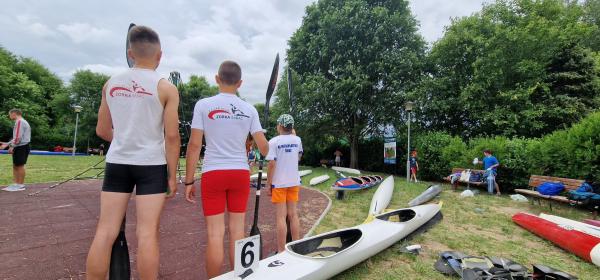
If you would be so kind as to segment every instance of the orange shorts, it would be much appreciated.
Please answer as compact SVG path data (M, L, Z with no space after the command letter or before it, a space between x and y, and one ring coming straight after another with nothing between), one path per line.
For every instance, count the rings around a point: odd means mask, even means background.
M272 191L271 200L274 204L275 203L298 202L299 198L299 193L300 187L296 186L295 187L277 188L272 188L271 191Z

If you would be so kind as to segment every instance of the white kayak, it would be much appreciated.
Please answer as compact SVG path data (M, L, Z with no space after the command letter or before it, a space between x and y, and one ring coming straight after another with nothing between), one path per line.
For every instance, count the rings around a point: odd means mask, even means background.
M302 177L308 175L312 173L312 170L301 170L303 171L299 171L299 176Z
M348 173L358 175L362 174L361 173L361 171L356 169L349 168L343 167L332 166L331 168L336 171Z
M394 188L394 176L390 176L383 180L377 189L373 196L368 214L367 220L365 222L371 221L375 215L381 214L388 206L391 200L393 194Z
M593 236L600 238L600 227L595 226L558 216L541 213L539 217L545 220L555 223L559 225L563 225Z
M439 194L442 190L441 186L437 185L432 185L423 192L408 203L408 206L411 207L415 206L420 205L432 199Z
M251 181L257 181L258 179L258 173L251 175L250 178ZM261 179L262 181L266 181L267 179L267 173L265 172L262 173L262 177Z
M436 204L429 204L415 207L395 210L384 214L377 215L372 222L345 229L332 231L286 244L285 251L260 261L259 266L255 271L243 279L247 280L262 279L328 279L346 270L391 246L419 228L434 217L440 210L440 206ZM229 272L213 279L235 279L233 272Z
M325 182L330 179L330 176L328 175L320 175L322 176L318 176L310 179L309 184L312 186L317 185L321 183Z

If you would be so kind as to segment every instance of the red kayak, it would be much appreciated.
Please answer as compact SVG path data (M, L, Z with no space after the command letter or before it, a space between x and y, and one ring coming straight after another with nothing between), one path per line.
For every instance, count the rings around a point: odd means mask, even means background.
M574 229L572 227L560 225L546 220L534 215L526 213L517 213L511 218L515 223L537 235L552 242L563 249L573 253L581 258L598 266L600 266L600 238L590 235Z
M600 227L600 220L585 219L584 221L583 219L583 222L588 224Z

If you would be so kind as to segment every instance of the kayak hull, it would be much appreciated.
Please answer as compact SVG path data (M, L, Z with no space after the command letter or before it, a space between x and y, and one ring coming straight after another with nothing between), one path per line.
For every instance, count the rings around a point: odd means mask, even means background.
M423 204L423 203L427 202L432 199L439 194L442 190L441 186L437 185L432 185L422 193L416 197L408 203L408 206L411 207Z
M312 170L302 170L300 171L299 172L299 176L302 177L308 175L312 173Z
M369 215L372 216L380 214L383 210L387 208L391 200L393 194L394 188L394 176L389 176L380 184L373 196L370 207L369 211Z
M365 189L370 187L372 186L368 184L362 179L358 177L349 177L347 178L343 178L339 179L333 184L332 189L333 190L352 191Z
M348 173L352 174L359 175L361 174L360 170L355 169L351 168L341 167L334 166L330 168L334 169L333 170L341 172Z
M512 218L513 221L522 227L539 236L547 240L552 242L563 249L572 253L589 262L591 262L600 267L600 238L575 230L570 227L565 227L541 218L537 216L525 213L517 213Z
M563 225L600 238L600 227L598 227L584 223L569 219L558 216L541 213L539 217L548 221L555 223L559 225Z
M372 222L345 229L332 231L286 244L286 251L260 261L259 266L256 271L245 278L246 280L263 279L328 279L361 262L391 246L419 228L434 217L441 209L436 203L412 208L400 209L377 216ZM214 279L234 279L233 273L229 272ZM319 250L341 249L336 252ZM338 239L339 243L331 242Z
M309 184L312 186L317 185L326 181L330 179L330 176L328 175L322 175L312 178L309 182Z

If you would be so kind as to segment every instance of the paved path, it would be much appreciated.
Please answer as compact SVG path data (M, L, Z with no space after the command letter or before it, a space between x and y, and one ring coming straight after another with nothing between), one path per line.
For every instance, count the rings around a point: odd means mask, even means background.
M33 196L26 195L49 185L47 184L32 185L24 192L0 192L0 279L85 279L85 260L93 236L99 213L100 180L88 180L67 183L55 189ZM204 266L204 249L206 245L205 227L200 202L195 205L185 202L182 196L183 186L180 186L176 199L168 202L162 215L160 231L161 235L160 246L161 254L160 279L206 279ZM312 227L327 206L328 200L323 194L304 187L301 191L301 202L299 208L303 235ZM275 252L275 210L268 197L262 196L259 217L265 252ZM135 198L132 198L128 211L126 230L131 257L132 276L137 280L137 275L135 259L137 242L135 236ZM254 191L251 191L248 206L248 214L254 210ZM252 213L245 217L247 229L252 225ZM228 265L224 264L223 271L228 271Z

